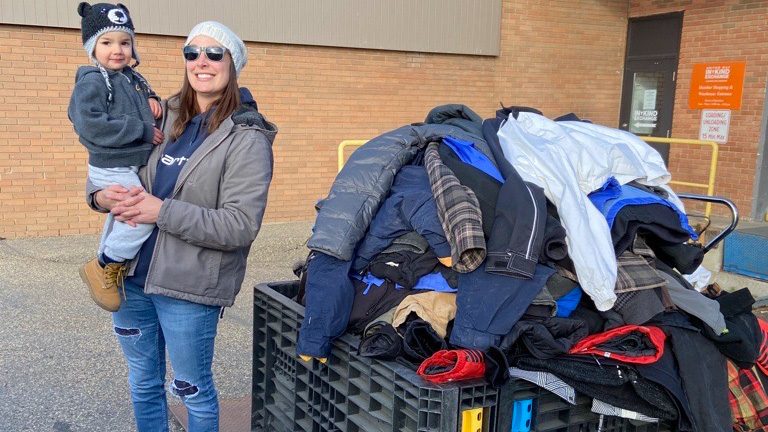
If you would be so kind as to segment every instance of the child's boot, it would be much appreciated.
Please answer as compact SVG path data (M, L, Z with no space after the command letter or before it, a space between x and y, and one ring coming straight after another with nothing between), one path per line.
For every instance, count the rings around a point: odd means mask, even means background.
M107 311L114 312L119 309L121 301L119 287L122 286L125 267L125 263L110 263L103 268L96 257L82 266L79 271L82 279L88 287L91 298L96 304Z

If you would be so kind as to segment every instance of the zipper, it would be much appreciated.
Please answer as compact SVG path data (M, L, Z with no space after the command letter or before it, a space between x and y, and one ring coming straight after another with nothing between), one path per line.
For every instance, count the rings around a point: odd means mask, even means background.
M167 199L173 199L177 194L180 189L180 187L183 183L189 176L192 170L211 152L218 147L229 134L226 134L217 144L213 146L200 157L195 165L191 166L189 170L186 173L185 177L177 181L176 185L172 194ZM159 245L162 238L162 231L158 231L158 238L153 249L152 257L154 257L157 251ZM149 282L155 260L151 258L150 263L147 272L147 276L146 280Z
M172 194L167 199L173 199L177 194L181 186L186 180L190 174L204 158L220 145L231 133L231 131L224 136L213 146L209 149L198 159L196 163L187 170L184 177L178 180ZM162 231L159 231L157 240L154 248L153 249L152 257L155 256L162 237ZM155 259L151 259L147 272L147 277L146 281L149 282L153 267L155 263Z

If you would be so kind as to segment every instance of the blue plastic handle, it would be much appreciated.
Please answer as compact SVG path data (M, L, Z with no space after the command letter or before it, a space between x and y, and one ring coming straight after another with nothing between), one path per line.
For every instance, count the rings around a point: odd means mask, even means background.
M533 399L515 400L512 406L512 420L510 432L530 432L532 424Z

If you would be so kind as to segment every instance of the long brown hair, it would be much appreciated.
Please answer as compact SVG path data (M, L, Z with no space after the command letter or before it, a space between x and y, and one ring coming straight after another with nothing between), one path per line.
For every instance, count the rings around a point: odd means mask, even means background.
M239 107L241 103L235 68L230 56L230 78L220 98L210 106L208 111L212 113L208 119L208 132L211 133L217 129L221 124L225 120ZM189 82L186 69L181 90L174 97L178 97L178 107L172 108L179 113L173 124L170 138L174 140L181 136L188 124L194 116L201 113L196 98L196 92L191 86Z

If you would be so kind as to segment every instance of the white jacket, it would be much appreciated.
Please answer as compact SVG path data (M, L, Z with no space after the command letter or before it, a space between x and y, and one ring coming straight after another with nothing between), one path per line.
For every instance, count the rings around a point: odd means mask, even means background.
M537 114L522 112L515 120L512 116L499 128L498 135L503 153L523 178L543 188L547 198L555 204L566 232L566 240L582 289L592 298L598 310L605 311L612 307L616 299L614 292L617 268L616 259L608 225L605 218L587 198L587 194L599 188L613 175L622 185L634 180L646 185L662 186L669 182L671 176L658 152L636 136L627 132L589 123L575 121L555 122ZM670 199L684 211L679 199L670 190Z

